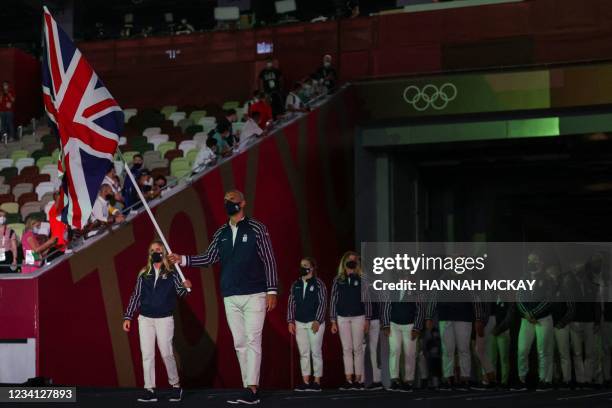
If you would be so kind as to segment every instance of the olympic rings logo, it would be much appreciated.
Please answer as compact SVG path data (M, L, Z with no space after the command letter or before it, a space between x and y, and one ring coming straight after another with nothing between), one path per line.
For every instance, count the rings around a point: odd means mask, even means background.
M442 110L446 108L449 102L454 100L458 95L457 87L451 83L445 83L438 88L436 85L430 84L425 85L422 89L415 85L411 85L405 88L403 95L403 99L417 111L424 111L431 107L435 110Z

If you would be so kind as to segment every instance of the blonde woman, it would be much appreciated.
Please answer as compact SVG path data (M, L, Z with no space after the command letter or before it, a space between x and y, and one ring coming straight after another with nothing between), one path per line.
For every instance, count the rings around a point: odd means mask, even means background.
M369 329L369 322L371 318L371 303L362 301L362 290L360 257L355 251L347 251L341 258L338 268L338 273L333 282L330 305L331 330L333 334L339 333L343 351L343 358L346 380L339 390L363 390L364 358L364 339Z
M155 391L155 347L156 341L166 368L169 383L172 387L172 392L168 401L175 402L181 401L182 395L176 363L173 352L173 344L174 326L173 313L176 306L177 295L181 297L187 294L186 288L191 288L191 283L188 279L182 282L173 265L168 261L166 249L160 241L153 241L149 248L148 263L139 273L134 291L130 298L127 310L124 316L123 329L128 333L131 328L131 321L138 308L140 312L138 320L140 343L143 362L144 384L145 391L138 401L143 402L156 402L158 397Z

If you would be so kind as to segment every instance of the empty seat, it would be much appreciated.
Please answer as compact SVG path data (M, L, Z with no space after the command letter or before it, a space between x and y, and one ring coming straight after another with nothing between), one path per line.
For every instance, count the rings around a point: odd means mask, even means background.
M183 150L185 156L188 151L198 148L197 147L197 142L193 140L187 140L183 141L179 144L178 149Z
M152 177L157 178L155 177L162 176L167 177L169 174L169 170L167 166L163 167L157 167L152 169L151 172Z
M31 177L31 182L35 189L40 183L47 182L54 182L57 178L57 174L53 175L45 174L38 174L38 175Z
M21 216L21 218L25 220L30 214L37 213L41 212L42 208L41 207L41 203L37 201L33 201L22 205L20 208L19 212Z
M208 137L208 134L205 132L199 132L194 135L192 140L196 142L197 146L200 147L205 146L205 143Z
M148 167L146 167L150 169L163 168L168 168L169 164L169 162L167 159L163 159L159 158L161 159L157 159L150 162Z
M157 149L160 153L161 156L164 157L166 152L170 150L176 149L176 142L172 141L168 141L170 142L165 142L160 144Z
M127 124L130 119L131 118L137 115L138 111L137 109L123 109L124 117L124 122Z
M191 166L192 166L199 152L199 149L194 149L190 150L186 153L185 157L188 161L190 165Z
M191 169L187 169L181 168L174 171L173 176L177 178L177 179L181 179L190 175L192 171Z
M38 167L33 165L34 166L27 166L23 168L19 174L23 176L34 177L32 176L37 176L39 173L39 169Z
M7 167L12 167L14 163L14 160L10 158L6 158L4 159L0 159L0 169L9 168Z
M60 153L61 153L59 149L55 149L52 153L51 156L53 160L53 162L58 162L59 156L60 158Z
M200 132L202 132L204 129L202 125L191 125L184 130L185 135L192 137L197 133Z
M161 155L159 151L158 151L152 150L154 151L148 151L143 154L144 166L146 168L151 169L150 163L153 161L161 159Z
M34 187L32 183L19 183L14 186L12 190L12 193L15 198L16 199L14 200L18 202L19 198L22 194L27 193L33 192Z
M169 105L162 107L160 111L164 116L167 120L168 119L170 115L178 110L178 107L175 105Z
M200 119L197 123L198 124L202 126L204 130L204 132L206 132L216 126L216 118L211 116L207 116Z
M22 236L25 229L25 224L21 223L12 223L7 225L10 229L14 230L15 234L17 235L17 239L20 240Z
M54 201L54 193L52 192L47 192L49 193L45 193L40 199L41 207L43 208L50 202Z
M181 132L185 132L186 129L195 124L194 123L191 119L181 119L183 120L179 121L177 127L180 128Z
M191 112L188 117L190 119L195 123L197 123L201 118L206 116L207 112L206 110L195 110Z
M11 187L10 185L4 184L0 184L0 195L2 195L10 193Z
M14 202L3 202L0 206L0 210L4 211L8 214L18 214L19 208L19 207L18 203Z
M40 200L45 193L52 192L54 191L54 186L52 182L45 182L38 184L38 185L35 190L38 196L39 200Z
M141 135L146 137L161 133L161 128L159 127L149 127L145 129L144 129Z
M177 126L178 122L186 118L186 112L182 112L176 111L174 112L168 116L168 119L172 121L174 124L174 126Z
M10 158L11 158L15 161L19 160L20 159L29 157L29 152L26 150L16 150L12 152Z
M16 161L15 166L18 170L18 173L21 173L22 169L29 166L33 166L35 164L34 159L35 158L27 157L23 157L25 158L21 158Z
M17 200L18 203L21 209L25 204L34 202L38 202L38 197L36 193L32 192L25 192L27 193L22 193ZM21 218L26 218L24 217L23 217L23 213Z
M159 144L166 142L169 140L169 136L166 134L156 134L158 135L153 135L148 137L148 142L154 145L154 149L158 149Z
M50 156L44 156L39 158L36 162L36 164L40 170L46 166L51 165L57 168L57 161L54 161L52 157Z
M167 151L164 156L164 158L168 160L170 163L177 158L182 158L183 156L183 151L178 149L173 149L168 151Z
M5 179L5 183L10 183L11 179L17 176L17 168L15 167L8 167L1 170L0 171L0 175L4 177Z
M191 168L187 159L185 158L176 158L175 160L170 163L170 174L178 178L182 177L176 174L180 171L187 170L189 173L191 170Z

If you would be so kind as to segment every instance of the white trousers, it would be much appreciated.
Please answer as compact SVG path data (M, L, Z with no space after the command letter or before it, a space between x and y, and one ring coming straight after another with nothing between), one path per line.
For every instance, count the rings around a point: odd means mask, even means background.
M337 316L337 323L343 351L343 358L345 375L351 375L362 376L364 372L364 361L365 315L350 317Z
M381 370L378 357L378 349L380 334L380 320L376 319L377 320L370 320L370 324L368 334L368 342L369 354L371 362L372 370L372 382L376 383L381 381Z
M494 356L494 349L496 352L496 339L492 332L496 325L496 316L490 316L484 330L484 336L482 337L476 335L475 344L475 351L481 366L483 374L496 373L496 361L491 358Z
M563 383L570 383L572 374L571 369L570 339L570 329L569 325L567 325L561 329L557 328L554 328L555 347L559 355L560 369Z
M161 318L151 318L140 315L138 318L138 323L141 353L142 353L144 381L144 387L151 389L155 388L155 345L157 344L167 372L168 380L171 386L179 385L179 379L178 372L173 350L174 321L172 316Z
M595 344L594 322L573 322L569 324L570 328L570 339L573 358L576 381L578 383L589 383L593 381L595 365L595 357L596 353Z
M225 311L229 327L232 334L235 348L239 362L244 387L256 385L255 386L259 385L260 370L262 351L262 335L264 323L266 315L266 293L257 293L257 294L229 296L224 298Z
M448 321L440 321L439 324L442 347L442 366L443 376L446 378L454 377L455 371L455 352L458 352L459 360L460 376L463 378L469 378L471 369L470 340L471 342L472 322Z
M414 381L415 377L418 338L414 340L411 339L411 334L414 324L401 325L391 322L390 326L389 347L389 367L390 377L392 380L400 378L400 361L403 350L404 356L404 382L410 382Z
M535 325L522 317L518 341L518 375L523 382L527 376L529 369L529 355L535 336L538 356L538 372L540 381L549 383L552 382L553 366L554 335L553 332L553 320L551 315L539 319Z
M322 344L325 330L325 323L321 324L317 333L313 333L312 328L313 322L304 323L296 321L296 340L300 356L300 363L302 376L310 376L311 374L315 377L322 377L323 371ZM311 357L312 359L312 369L311 366Z

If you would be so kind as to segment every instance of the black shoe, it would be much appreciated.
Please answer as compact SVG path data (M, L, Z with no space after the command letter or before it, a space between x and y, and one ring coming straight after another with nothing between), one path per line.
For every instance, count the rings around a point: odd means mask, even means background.
M413 388L412 384L405 382L400 389L400 392L407 393L413 392Z
M511 387L511 391L521 392L522 391L527 391L527 387L525 383L521 381L518 381L515 385Z
M346 381L345 382L345 383L339 387L339 390L344 391L349 391L353 389L353 383Z
M299 392L304 392L309 391L310 385L305 383L302 383L298 385L294 388L294 391Z
M157 402L158 400L157 396L155 391L151 389L145 389L141 396L136 400L139 402Z
M550 391L554 388L552 388L552 384L550 383L540 381L536 389L537 392L545 392Z
M391 386L387 389L392 392L397 392L401 391L402 387L402 383L397 379L395 379L391 381Z
M470 386L468 382L464 381L461 382L455 386L455 390L460 391L469 391Z
M383 386L381 382L374 382L367 386L366 389L367 391L382 390L383 388Z
M472 384L470 387L471 390L480 391L488 391L497 389L497 387L495 383L491 382L492 383L480 383Z
M312 392L321 392L322 390L320 383L314 382L311 384L310 385L308 390L307 388L307 391Z
M364 383L360 382L353 382L352 386L353 384L352 390L361 391L362 391L366 388L365 387Z
M181 387L173 387L171 393L169 397L169 401L172 402L180 402L182 399L183 391Z
M438 388L439 391L443 391L445 392L450 391L454 390L453 389L450 383L445 381L443 382L441 382Z
M250 388L246 388L243 392L241 396L234 400L228 400L227 402L231 404L244 404L251 405L258 404L260 401L259 397L258 392L253 392Z

